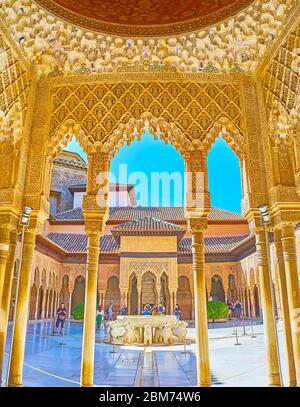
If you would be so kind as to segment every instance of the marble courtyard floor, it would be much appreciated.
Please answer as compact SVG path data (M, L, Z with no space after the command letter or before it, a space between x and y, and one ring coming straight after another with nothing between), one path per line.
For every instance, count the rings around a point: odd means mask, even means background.
M158 348L128 347L120 346L116 347L117 353L112 353L112 346L103 342L105 332L97 333L95 356L95 385L108 387L125 386L172 386L183 386L187 387L196 385L196 371L195 344L187 346L187 353L183 352L183 346L162 347ZM81 353L82 329L82 323L67 323L63 342L61 336L52 336L53 321L48 322L28 322L25 358L24 375L24 386L48 387L53 386L79 386ZM212 378L212 386L267 386L267 376L263 328L262 324L254 326L254 338L251 326L245 326L246 335L243 335L244 330L241 326L237 328L239 345L235 345L236 339L232 327L222 327L209 330L209 338ZM284 347L284 341L281 322L279 325L279 339L281 351L281 360L283 368L283 376L286 386L286 353ZM188 338L195 338L195 328L189 328ZM10 325L6 350L8 354L11 331ZM7 369L7 354L4 369L4 377Z

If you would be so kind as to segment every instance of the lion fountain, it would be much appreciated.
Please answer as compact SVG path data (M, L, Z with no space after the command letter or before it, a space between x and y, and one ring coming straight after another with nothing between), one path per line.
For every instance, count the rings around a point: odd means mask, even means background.
M110 343L129 345L140 345L145 346L158 345L162 346L176 344L182 344L186 341L188 322L177 320L175 316L165 315L160 315L158 316L118 316L116 320L109 323L109 337Z

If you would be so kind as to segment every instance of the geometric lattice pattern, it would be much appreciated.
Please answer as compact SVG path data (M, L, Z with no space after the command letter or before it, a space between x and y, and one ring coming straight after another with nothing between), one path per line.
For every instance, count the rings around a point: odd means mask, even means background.
M240 87L235 84L185 82L173 81L165 82L155 81L143 83L139 82L117 83L102 82L73 85L64 85L55 89L52 97L51 136L66 119L73 119L77 121L85 132L95 141L105 142L120 123L126 124L130 118L139 119L144 112L150 112L156 117L162 117L169 123L175 123L182 132L190 139L204 139L209 130L216 121L222 117L228 118L242 132L243 127L242 116L242 99Z
M30 84L29 77L22 65L20 61L16 59L12 51L12 49L7 46L2 35L0 35L0 111L3 111L6 115L11 109L15 103L20 103L22 112L26 111L28 93Z
M264 84L267 110L271 111L275 100L278 100L281 104L289 113L295 105L296 94L300 92L300 76L293 68L293 63L295 60L295 50L300 50L300 23L295 30L289 34L287 39L274 58L266 74ZM299 57L300 59L300 52L298 52Z

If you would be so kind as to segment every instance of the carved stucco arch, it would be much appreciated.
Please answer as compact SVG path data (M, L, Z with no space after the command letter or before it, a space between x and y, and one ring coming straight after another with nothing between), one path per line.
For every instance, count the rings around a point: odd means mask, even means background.
M166 144L171 141L171 143L183 157L190 151L193 149L192 143L177 126L175 123L169 123L162 117L156 117L150 112L144 112L139 119L131 118L129 120L126 124L120 123L109 138L103 145L103 151L108 155L111 160L115 155L126 142L129 146L136 137L139 141L148 129L155 139L160 137Z
M95 149L92 140L88 138L86 134L83 130L80 124L73 119L68 119L63 122L54 134L49 140L46 147L45 156L45 176L43 186L43 193L49 199L52 166L54 158L66 147L74 136L78 142L85 153L88 154L93 153Z
M228 145L241 160L245 158L245 150L246 144L244 138L237 127L234 122L226 117L222 117L214 123L210 130L207 134L205 138L202 143L202 147L204 151L208 152L219 135L221 135Z
M74 136L86 154L91 154L94 150L93 141L86 134L82 128L80 124L73 119L68 119L63 122L53 136L49 140L47 144L46 153L46 157L47 157L53 160L67 145Z

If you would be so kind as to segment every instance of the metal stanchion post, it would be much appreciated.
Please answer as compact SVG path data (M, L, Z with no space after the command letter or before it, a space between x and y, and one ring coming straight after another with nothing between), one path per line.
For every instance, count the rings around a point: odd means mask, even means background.
M243 325L243 335L248 335L246 334L245 325L245 321L244 312L243 314L243 319L242 317Z
M234 336L236 332L235 326L235 323L233 319L232 321L233 333Z
M115 350L115 339L113 339L113 350L109 352L113 354L117 353L119 352Z
M180 353L187 355L185 354L187 354L190 352L186 350L186 338L184 338L184 351Z
M235 346L238 345L243 345L239 342L238 337L238 335L237 328L235 332L236 340Z
M251 320L251 329L252 333L251 338L256 338L256 335L254 333L253 323Z

